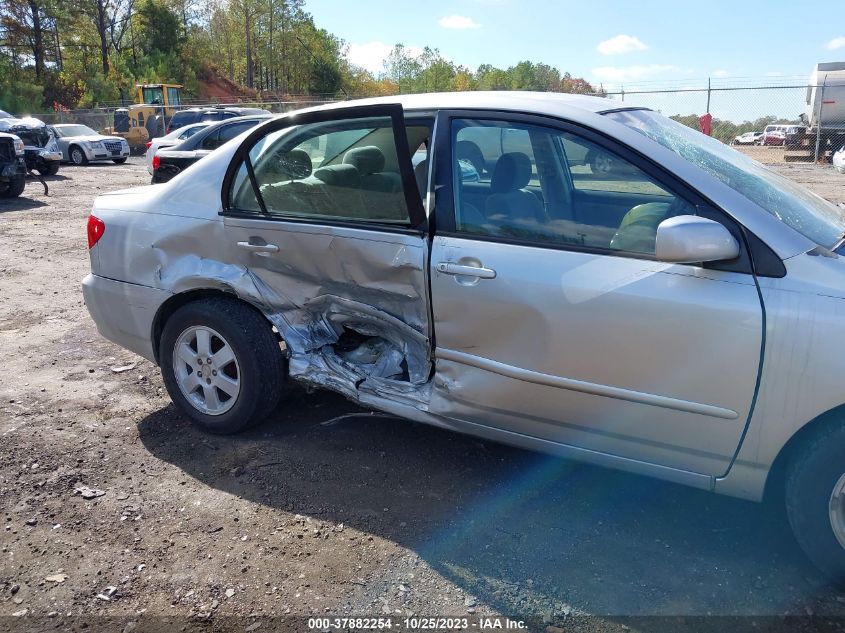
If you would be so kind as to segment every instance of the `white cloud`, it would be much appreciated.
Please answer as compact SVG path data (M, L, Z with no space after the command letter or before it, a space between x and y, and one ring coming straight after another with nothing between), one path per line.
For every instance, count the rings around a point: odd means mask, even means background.
M843 37L838 37L833 39L828 42L825 46L828 50L836 50L841 48L845 48L845 36L841 36Z
M350 43L347 50L347 58L351 64L365 69L377 75L384 72L384 61L395 46L379 41L371 41L363 44ZM407 53L414 57L418 57L423 53L420 47L406 45L404 48Z
M351 43L348 48L347 57L352 64L363 68L372 72L379 72L383 70L383 61L394 47L381 41L372 41L362 44Z
M476 29L481 27L481 25L477 23L470 17L458 15L450 15L441 18L438 23L441 27L449 29Z
M670 72L679 72L678 67L671 65L650 64L652 65L636 65L624 67L609 66L594 68L592 70L592 76L598 80L608 82L620 82L647 79L646 78Z
M597 50L604 55L612 55L628 53L635 51L646 50L648 47L638 38L630 35L620 34L610 39L603 41L597 46Z
M717 70L712 71L711 76L715 78L726 78L731 76L731 73L729 71L722 69L717 69Z

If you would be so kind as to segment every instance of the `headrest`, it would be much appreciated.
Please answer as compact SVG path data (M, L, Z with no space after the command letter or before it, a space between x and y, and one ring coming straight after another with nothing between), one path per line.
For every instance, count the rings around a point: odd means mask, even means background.
M480 176L484 172L485 162L484 156L480 148L475 142L466 140L461 140L456 143L456 158L469 160Z
M355 188L359 187L360 183L360 176L358 170L355 166L347 164L341 164L318 168L312 175L324 183L331 186Z
M385 166L385 157L382 151L376 146L365 146L348 150L343 159L343 164L353 165L357 168L361 175L366 175L378 173L383 171Z
M529 183L532 173L532 166L530 158L525 153L515 152L503 154L498 160L494 169L491 181L491 193L505 193L518 190L524 187Z
M281 170L292 179L303 179L311 175L312 169L312 162L308 153L300 149L293 149L280 156Z

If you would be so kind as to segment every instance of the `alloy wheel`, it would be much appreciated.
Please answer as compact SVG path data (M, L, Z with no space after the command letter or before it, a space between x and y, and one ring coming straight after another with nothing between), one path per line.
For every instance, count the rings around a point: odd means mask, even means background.
M173 368L177 383L182 394L194 408L208 415L220 415L232 408L237 400L241 387L241 375L237 359L231 346L218 332L206 326L191 326L184 330L176 340L173 356Z

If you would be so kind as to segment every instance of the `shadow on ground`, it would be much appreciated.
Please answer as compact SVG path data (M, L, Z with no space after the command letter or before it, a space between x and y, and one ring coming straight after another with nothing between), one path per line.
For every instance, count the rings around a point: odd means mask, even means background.
M32 194L34 190L30 190L31 187L38 187L38 195L43 195L43 187L36 181L33 183L27 182L27 187L21 197L9 198L0 197L0 213L6 212L17 211L46 207L47 203L43 201L27 197L28 195Z
M310 395L296 391L272 420L248 433L232 437L209 437L194 429L170 406L140 421L140 438L150 452L207 485L273 508L338 522L389 539L415 552L440 574L505 614L537 613L538 605L563 603L587 613L610 615L678 614L683 615L804 613L804 604L831 592L798 550L781 515L767 507L666 483L526 452L399 420L361 416L326 425L322 423L355 408L341 398L321 393ZM246 474L235 478L230 471L241 464Z

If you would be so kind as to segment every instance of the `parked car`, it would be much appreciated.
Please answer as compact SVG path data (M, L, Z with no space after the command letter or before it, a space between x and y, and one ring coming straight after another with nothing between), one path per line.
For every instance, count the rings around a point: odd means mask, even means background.
M79 165L86 165L92 161L110 160L117 164L125 163L130 154L130 149L126 139L116 136L103 135L85 125L77 124L55 124L53 128L58 140L58 145L64 160Z
M845 174L845 145L841 148L832 155L832 163L835 169L839 172Z
M735 137L733 141L733 145L752 145L756 144L763 137L763 132L747 132L742 134Z
M0 131L0 197L17 197L24 191L27 171L24 155L25 151L23 141L15 135Z
M251 132L231 141L160 187L123 190L98 196L88 221L91 272L83 282L84 300L102 335L159 365L169 396L200 428L217 433L233 433L267 416L281 402L289 379L339 392L361 405L427 424L753 500L782 495L797 540L820 569L837 582L845 581L845 356L845 256L845 218L840 209L720 142L647 109L581 95L494 92L399 96L339 103L261 121ZM457 147L467 136L501 138L501 130L528 140L525 151L489 150L490 178L463 183ZM566 148L606 152L631 173L626 179L574 178ZM429 157L413 166L410 148L427 148Z
M785 142L786 136L785 131L778 129L767 132L765 132L761 140L761 145L768 146L783 146Z
M10 115L8 116L0 116L0 131L15 135L23 141L25 148L24 154L27 171L37 171L41 174L51 176L58 173L62 156L54 133L43 121L30 117L17 118Z
M238 135L272 116L268 113L261 115L254 115L229 119L210 125L179 144L171 147L159 150L151 159L153 169L152 184L167 182L182 171Z
M162 137L155 138L148 142L145 156L148 172L152 175L154 170L153 167L153 158L159 149L166 147L171 147L179 144L192 136L199 131L210 125L209 121L187 125L184 127L176 129Z
M169 132L193 123L202 122L212 122L249 115L258 114L268 114L267 110L260 108L232 106L222 106L218 107L201 107L185 109L174 114L167 126L167 132Z

